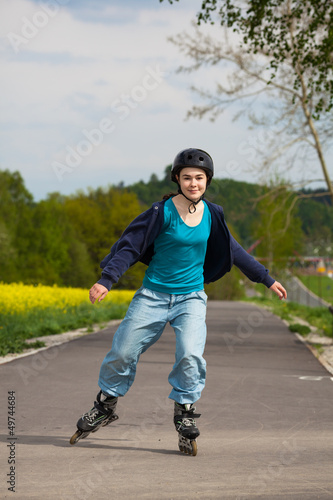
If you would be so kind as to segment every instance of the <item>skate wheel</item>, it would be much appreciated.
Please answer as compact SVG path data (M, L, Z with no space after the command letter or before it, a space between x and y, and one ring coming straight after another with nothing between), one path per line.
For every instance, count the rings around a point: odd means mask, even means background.
M71 445L75 445L78 442L81 437L82 433L80 430L77 430L74 434L70 439L70 443Z
M196 440L192 440L192 441L181 436L179 438L179 450L183 453L188 454L192 456L196 456L197 454L197 444Z
M197 443L196 441L192 441L191 444L192 449L192 453L189 453L193 456L196 456L197 454Z

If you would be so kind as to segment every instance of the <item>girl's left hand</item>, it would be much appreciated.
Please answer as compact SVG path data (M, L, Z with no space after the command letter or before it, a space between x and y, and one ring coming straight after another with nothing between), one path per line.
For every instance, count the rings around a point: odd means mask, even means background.
M287 296L287 292L285 289L279 282L275 281L271 287L270 286L270 290L271 290L278 295L278 296L281 301L284 297L286 300Z

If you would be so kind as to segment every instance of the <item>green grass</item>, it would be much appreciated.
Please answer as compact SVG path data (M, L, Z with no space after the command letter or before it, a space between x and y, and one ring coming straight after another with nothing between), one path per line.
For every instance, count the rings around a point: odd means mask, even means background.
M92 325L109 321L113 319L120 319L124 317L128 307L128 302L120 305L105 302L105 304L99 304L92 307L90 303L84 303L76 307L70 308L65 312L56 308L50 308L42 310L37 309L25 314L16 314L8 315L0 314L0 356L4 356L9 353L17 353L22 352L26 348L42 346L40 342L30 343L26 343L27 339L60 333L84 327L86 327L92 331Z
M256 303L257 305L267 307L276 315L295 325L297 322L294 317L299 318L305 321L310 325L315 327L319 333L329 337L333 337L333 316L326 307L317 307L315 308L302 305L292 302L280 301L277 297L269 298L263 296L259 297L253 297L245 300ZM305 335L308 328L302 328L301 334ZM303 325L298 324L297 328Z
M304 285L315 294L329 303L333 303L333 280L327 276L321 275L299 275L297 276Z
M289 330L292 332L296 332L304 336L308 335L311 331L310 327L306 325L297 323L291 323L293 324L289 324Z

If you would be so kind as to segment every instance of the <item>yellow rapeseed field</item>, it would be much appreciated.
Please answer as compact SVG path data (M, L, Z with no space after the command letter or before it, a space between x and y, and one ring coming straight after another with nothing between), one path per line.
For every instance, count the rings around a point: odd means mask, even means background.
M67 308L77 306L83 303L89 303L88 289L72 288L65 288L56 286L32 285L25 285L21 283L14 283L8 284L0 283L1 311L4 314L23 314L35 309L43 310L50 307L62 310L65 312ZM136 291L112 290L102 302L110 302L117 304L129 303Z

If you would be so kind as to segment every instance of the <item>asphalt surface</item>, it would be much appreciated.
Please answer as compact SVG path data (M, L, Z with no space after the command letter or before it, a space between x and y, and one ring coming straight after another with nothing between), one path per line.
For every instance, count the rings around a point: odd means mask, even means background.
M196 458L178 452L178 437L173 425L173 403L167 398L170 390L167 380L174 358L174 335L172 329L167 328L159 341L141 357L135 382L128 394L119 400L118 408L119 420L73 446L69 445L69 437L75 432L77 418L90 408L98 390L97 379L100 365L111 344L114 327L0 366L1 386L1 467L0 498L28 499L92 499L293 499L308 500L333 498L333 378L302 343L290 332L282 321L268 312L250 304L234 302L210 302L208 308L208 340L205 356L208 366L206 387L196 409L203 414L197 422L201 432Z

